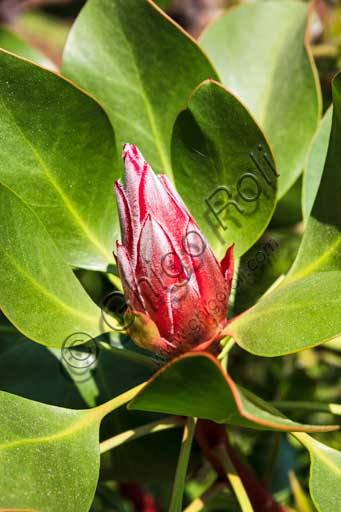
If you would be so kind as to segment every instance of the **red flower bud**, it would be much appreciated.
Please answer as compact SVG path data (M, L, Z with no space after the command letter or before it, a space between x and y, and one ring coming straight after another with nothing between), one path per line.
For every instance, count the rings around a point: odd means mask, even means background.
M226 324L226 317L233 273L233 246L229 248L220 265L207 241L174 188L164 175L156 176L137 148L133 145L125 144L123 153L125 164L125 180L124 185L118 180L115 185L122 237L122 244L117 241L117 261L119 273L122 280L126 299L131 314L135 315L135 320L129 323L128 333L139 346L171 356L191 350L205 349L213 342L222 337L222 331Z

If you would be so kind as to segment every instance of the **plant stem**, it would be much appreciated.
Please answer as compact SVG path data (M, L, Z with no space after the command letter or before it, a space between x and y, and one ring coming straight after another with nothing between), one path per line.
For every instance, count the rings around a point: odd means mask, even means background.
M169 508L169 512L181 512L182 508L183 496L187 470L196 424L197 418L187 418L184 429L181 447L177 466L171 499Z
M333 403L325 404L317 403L313 402L295 401L275 401L270 404L279 409L288 410L300 410L320 412L325 412L330 413L334 415L341 415L341 405Z
M103 453L120 445L146 435L168 429L180 426L185 422L179 417L175 416L171 416L162 420L158 420L126 431L106 440L100 444L100 453Z
M146 384L146 381L132 388L118 396L100 405L93 409L93 412L101 418L102 418L111 412L132 400L136 395Z
M340 53L340 51L338 47L334 45L330 44L321 44L319 45L313 46L311 47L313 55L316 58L322 58L324 57L337 59Z
M225 447L219 446L221 447L217 447L217 451L219 450L219 454L217 453L220 461L224 468L227 477L229 481L237 499L240 506L242 512L253 512L253 508L250 501L242 481L233 464L232 460L231 460Z
M131 361L141 364L152 369L158 368L158 365L156 361L150 357L135 351L123 348L119 348L114 346L109 343L102 341L98 341L97 343L99 347L111 354L125 359Z
M265 509L269 512L285 512L286 508L279 505L267 491L263 485L256 477L250 468L241 461L237 453L229 442L225 425L217 424L208 420L199 420L196 433L196 438L201 449L206 458L218 475L219 480L228 483L232 486L230 474L234 479L233 483L239 493L240 485L242 485L249 501L253 508L247 508L244 510L253 510L256 512L264 512ZM226 459L226 458L226 454L231 462L234 472ZM236 493L235 487L233 487L234 492ZM247 506L245 501L244 507ZM238 479L236 481L236 474Z
M219 482L215 481L212 486L199 497L194 500L183 512L199 512L203 511L205 506L209 501L213 499L225 488L225 484L223 482Z
M313 512L313 508L311 503L305 494L294 472L291 469L289 472L289 479L292 492L294 496L296 507L300 512Z
M220 354L217 357L218 360L221 361L225 360L225 358L227 359L229 353L235 343L234 339L232 338L227 337L226 344L225 342L224 347Z

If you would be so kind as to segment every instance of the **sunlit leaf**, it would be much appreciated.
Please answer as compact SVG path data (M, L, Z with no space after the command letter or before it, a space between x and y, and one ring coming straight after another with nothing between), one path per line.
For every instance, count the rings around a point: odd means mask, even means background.
M270 140L280 175L279 186L280 198L291 187L301 173L309 146L316 129L320 113L320 96L315 67L306 43L308 4L296 1L268 1L251 3L230 9L209 26L202 38L201 43L216 66L224 84L241 98L254 114Z
M311 461L310 478L309 486L311 495L318 512L329 512L338 510L341 499L341 452L331 448L317 441L308 435L302 433L298 433L293 435L306 447L309 452Z
M314 204L309 218L307 222L303 239L295 262L284 284L296 280L313 273L324 271L341 270L341 203L340 199L341 181L340 161L341 157L341 74L338 74L333 82L333 110L332 129L330 137L328 151L323 172Z
M116 161L115 142L111 126L105 114L96 102L70 83L57 75L11 54L0 51L0 131L1 149L0 182L5 183L23 198L38 215L57 244L67 261L74 266L104 270L114 262L112 252L118 228L118 223L112 185L120 170ZM7 214L1 220L7 221Z
M331 339L341 334L341 318L339 313L341 306L341 272L325 272L311 275L275 290L264 297L254 306L231 321L227 328L228 333L235 339L240 346L254 354L265 356L277 356L299 351Z
M155 171L171 173L170 156L170 144L173 125L179 111L185 104L192 90L202 81L210 77L216 77L216 73L202 51L193 40L149 0L90 0L82 10L71 31L65 49L63 63L63 73L87 90L100 100L109 115L115 130L119 146L127 142L136 144L153 167Z
M270 148L264 135L251 115L237 98L216 82L207 80L195 90L188 104L188 108L180 114L175 124L172 143L172 156L175 182L178 189L195 218L199 223L218 255L223 256L228 246L235 242L235 252L238 257L252 246L261 235L270 220L276 203L277 187L277 177Z
M127 408L209 419L219 423L225 423L245 426L250 428L291 431L311 431L336 430L339 426L321 426L305 425L294 422L278 413L271 413L267 411L262 401L247 391L238 387L229 375L224 373L218 361L211 355L204 353L189 353L178 358L169 363L154 375L129 405Z
M53 512L75 512L88 512L96 489L99 470L99 452L98 433L100 419L98 413L93 411L77 411L59 408L35 402L0 391L0 507L31 509Z
M332 108L329 108L321 122L318 130L314 138L309 152L305 171L303 175L302 208L305 221L308 220L319 188L327 154L332 122Z
M81 332L91 339L100 333L100 310L89 298L72 272L63 259L58 249L36 214L7 186L0 184L0 218L2 222L0 232L0 308L15 326L27 337L45 345L61 347L67 338Z

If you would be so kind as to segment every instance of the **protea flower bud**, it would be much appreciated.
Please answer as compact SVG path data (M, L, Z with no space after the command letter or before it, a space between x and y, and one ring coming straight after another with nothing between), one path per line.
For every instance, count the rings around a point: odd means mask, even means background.
M119 180L115 184L115 188L121 227L122 243L117 242L117 261L119 273L122 280L127 303L133 315L133 321L128 331L135 343L142 347L170 356L192 350L203 350L222 337L222 331L226 324L227 309L233 274L233 247L229 248L220 264L194 220L174 188L164 175L156 176L135 145L124 145L125 177L124 186Z

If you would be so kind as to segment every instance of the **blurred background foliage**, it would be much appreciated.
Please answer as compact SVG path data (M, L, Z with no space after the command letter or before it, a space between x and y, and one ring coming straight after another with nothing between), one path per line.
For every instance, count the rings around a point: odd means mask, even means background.
M165 510L169 500L180 441L179 432L156 435L105 455L96 497L92 508L92 512L155 512ZM232 375L238 382L269 401L294 401L298 399L310 402L341 403L341 339L298 354L268 359L255 357L234 346L229 357L229 367ZM254 304L267 289L289 269L295 257L303 231L301 204L302 182L300 178L279 204L268 230L260 241L244 255L240 263L239 279L235 284L235 302L233 314L237 314ZM231 440L278 501L299 512L314 511L313 504L300 498L308 495L308 453L284 434L270 433L265 436L261 432L233 427ZM0 388L34 399L71 407L85 406L79 393L60 366L46 348L29 342L2 319L1 333L11 333L11 350L4 342L0 348ZM0 45L5 48L12 31L41 52L58 68L67 35L73 21L85 2L81 0L0 0ZM331 79L341 65L341 2L337 0L316 0L310 35L313 53L320 77L325 112L331 103ZM156 0L160 7L195 37L226 8L239 2L231 0ZM188 504L211 487L210 493L205 496L205 511L239 510L232 494L218 484L212 487L215 477L207 462L200 459L198 450L194 449L185 498ZM97 370L102 384L97 401L103 401L118 393L117 386L124 388L141 381L131 360L116 364L109 354L101 354L101 362ZM76 274L84 286L97 303L113 288L105 275L81 270ZM308 423L331 422L330 413L297 409L290 411L291 419ZM106 438L122 430L127 424L127 412L116 413L103 425L102 436ZM317 434L318 439L337 449L341 448L340 433ZM150 414L130 413L129 424L137 425L150 420ZM88 384L80 384L81 396L86 396ZM14 383L10 376L15 372L18 377ZM146 369L147 377L151 369Z

